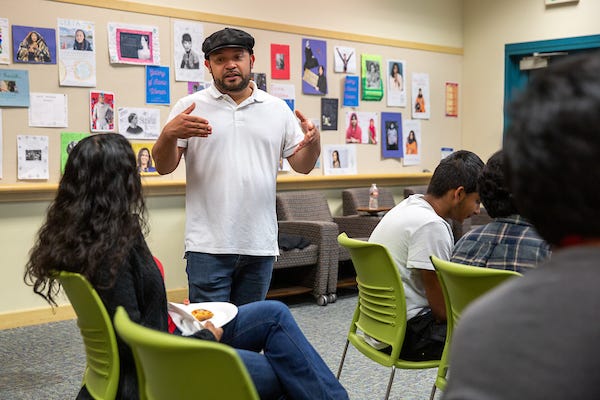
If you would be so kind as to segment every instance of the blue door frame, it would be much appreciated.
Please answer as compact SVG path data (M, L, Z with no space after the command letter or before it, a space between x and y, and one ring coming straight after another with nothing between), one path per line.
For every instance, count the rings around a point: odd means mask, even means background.
M509 103L515 94L516 91L524 87L528 81L529 77L528 71L521 71L519 67L520 59L525 56L529 56L536 52L543 53L562 51L569 52L569 54L600 48L600 35L590 35L577 37L510 44L505 45L505 81L504 96L504 130L506 130L508 122L506 110Z

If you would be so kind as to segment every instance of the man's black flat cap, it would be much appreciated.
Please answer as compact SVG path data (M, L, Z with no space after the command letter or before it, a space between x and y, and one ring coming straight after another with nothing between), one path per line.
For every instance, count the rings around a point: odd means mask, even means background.
M229 47L235 47L247 49L253 55L253 48L255 41L253 37L246 32L238 29L230 28L225 28L222 30L215 32L206 38L202 46L202 50L204 53L205 59L209 59L209 54L216 50Z

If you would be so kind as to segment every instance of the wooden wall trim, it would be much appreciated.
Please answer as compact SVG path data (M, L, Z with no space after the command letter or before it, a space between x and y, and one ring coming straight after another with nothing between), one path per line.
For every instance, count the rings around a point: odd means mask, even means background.
M342 32L264 21L232 16L227 16L196 11L153 5L137 3L121 0L51 0L58 2L124 11L128 11L137 13L170 17L189 20L200 21L280 32L313 36L329 39L334 39L402 48L458 55L463 55L463 48L437 45L392 39L346 32Z
M402 174L371 174L326 176L318 175L283 175L277 177L277 190L291 190L324 189L367 186L373 183L383 186L393 186L424 185L429 183L432 173L404 173ZM52 200L58 187L57 183L24 183L0 185L0 202L27 202ZM159 180L153 181L143 178L144 191L146 196L162 196L185 195L186 180Z

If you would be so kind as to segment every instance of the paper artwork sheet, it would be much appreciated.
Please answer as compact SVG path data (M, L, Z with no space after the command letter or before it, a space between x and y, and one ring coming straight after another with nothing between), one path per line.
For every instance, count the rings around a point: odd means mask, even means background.
M0 108L0 179L4 178L3 177L3 172L2 168L3 162L3 150L2 146L3 140L3 126L2 111Z
M346 122L346 132L345 139L346 143L365 144L378 144L378 113L374 112L366 112L348 111L345 118Z
M108 35L109 61L112 63L120 63L138 65L156 65L160 64L160 55L159 32L158 27L141 25L133 25L117 23L108 23Z
M421 160L421 151L422 147L421 134L421 122L418 120L405 120L403 123L403 136L404 154L403 165L407 166L420 164Z
M68 103L66 94L50 93L30 93L30 106L28 110L29 122L29 127L64 127L68 126Z
M88 133L76 133L62 132L61 135L61 174L63 174L65 169L66 163L69 155L72 150L80 140L88 136Z
M338 175L357 174L356 154L356 146L345 144L339 144L335 145L327 145L323 146L323 153L324 175Z
M430 99L430 95L429 74L425 73L412 73L412 115L413 119L430 119L430 110L431 106Z
M321 125L323 131L330 130L337 131L338 127L338 106L339 100L336 98L321 98Z
M29 75L27 70L22 70L0 69L0 106L13 107L29 107L30 103L29 84Z
M302 70L302 93L312 95L324 95L328 93L326 72L327 70L327 46L326 41L313 39L302 38L302 61L303 65Z
M191 81L189 82L188 83L188 89L187 94L191 94L209 87L212 84L209 82L195 82Z
M96 86L96 45L95 26L93 22L77 20L62 19L58 18L59 46L58 54L59 58L58 64L59 68L59 82L61 86L92 87Z
M334 72L342 73L355 74L356 72L357 59L356 52L355 48L350 47L338 46L334 46Z
M361 85L362 93L362 100L373 101L378 101L383 98L384 90L383 79L382 75L383 71L382 64L382 57L378 55L361 54L361 59L362 87Z
M128 138L128 139L145 140L156 140L160 133L160 110L150 108L118 107L119 133Z
M56 64L56 35L54 29L26 26L12 25L12 31L14 62L17 63L52 64Z
M18 135L17 138L18 167L17 165L18 175L18 179L27 180L49 179L48 162L48 145L49 141L47 136Z
M446 117L458 117L458 83L452 82L446 82L445 85Z
M290 46L283 44L271 44L271 75L272 79L290 80Z
M113 92L91 90L90 93L90 114L91 132L113 132L115 127L115 118L114 114L115 106L115 97Z
M387 93L387 105L393 107L405 107L406 105L405 62L402 60L387 60L387 84L388 88Z
M10 44L11 40L10 39L9 22L7 18L0 18L0 64L10 64Z
M273 83L269 86L271 87L270 92L273 96L280 98L286 102L290 108L294 111L295 103L295 86L292 84L285 84Z
M256 72L252 72L251 74L251 78L255 83L258 88L264 91L267 91L267 84L266 73Z
M155 167L154 161L152 157L152 149L154 145L154 142L140 141L130 141L131 145L135 155L136 155L136 164L139 172L141 176L160 176Z
M401 113L382 112L381 115L381 127L382 137L381 141L383 158L403 158L402 133L402 117Z
M175 81L204 81L204 54L201 49L204 38L204 33L203 24L178 20L173 22L173 40L175 75Z
M169 66L150 66L146 66L146 104L170 104L170 89Z

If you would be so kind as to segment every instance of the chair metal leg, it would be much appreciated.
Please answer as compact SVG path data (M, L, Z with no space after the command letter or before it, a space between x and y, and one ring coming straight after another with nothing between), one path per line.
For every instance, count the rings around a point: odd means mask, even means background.
M429 400L433 400L435 396L436 390L437 388L435 383L434 382L432 389Z
M385 398L385 400L388 400L390 394L393 381L396 369L396 367L392 365L392 369L387 387Z
M349 344L349 340L347 340L345 346L342 356L342 357L337 374L336 378L339 380L344 362Z

